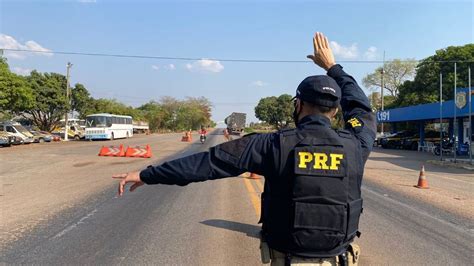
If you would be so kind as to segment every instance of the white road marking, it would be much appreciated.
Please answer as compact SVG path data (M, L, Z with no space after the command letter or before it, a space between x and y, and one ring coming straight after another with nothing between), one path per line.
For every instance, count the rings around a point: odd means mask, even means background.
M439 172L432 172L428 170L427 173L428 175L438 177L443 179L447 179L459 182L467 183L472 185L474 182L472 181L468 181L460 179L449 177ZM379 170L393 172L406 172L415 174L420 172L416 170L402 169L396 169L377 167L366 167L365 169L375 170Z
M97 211L97 209L94 209L93 211L89 213L85 216L83 217L77 222L69 226L53 237L51 238L54 239L61 237L72 230L79 226L81 224L87 219L94 215Z

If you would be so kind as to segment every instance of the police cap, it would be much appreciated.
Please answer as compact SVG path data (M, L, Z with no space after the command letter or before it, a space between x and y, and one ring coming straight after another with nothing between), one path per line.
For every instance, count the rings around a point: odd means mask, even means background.
M341 97L341 89L333 78L325 75L317 75L313 76L310 76L304 79L299 85L296 91L296 96L292 99L297 98L303 101L315 104L322 106L331 107L336 107L339 105Z

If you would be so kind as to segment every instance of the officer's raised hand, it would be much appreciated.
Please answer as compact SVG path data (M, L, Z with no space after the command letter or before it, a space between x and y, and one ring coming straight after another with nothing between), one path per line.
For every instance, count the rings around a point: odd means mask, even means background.
M307 58L311 59L316 64L327 71L328 70L333 66L336 64L335 61L331 48L329 47L329 43L327 37L325 37L322 33L318 32L317 31L313 39L314 55L308 55Z
M140 176L140 172L129 172L131 173L113 175L112 178L119 179L121 179L119 183L118 191L118 195L121 196L123 195L125 189L125 185L128 183L133 183L131 187L130 186L130 191L132 192L137 188L145 184L141 181Z

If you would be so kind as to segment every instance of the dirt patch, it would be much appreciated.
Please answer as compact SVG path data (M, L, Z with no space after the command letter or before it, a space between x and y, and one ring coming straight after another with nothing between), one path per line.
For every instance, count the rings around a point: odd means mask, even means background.
M0 206L1 204L0 244L4 244L20 239L38 225L46 222L60 212L73 207L88 198L106 189L116 185L117 181L111 178L112 174L123 173L144 169L147 165L154 164L158 160L176 153L188 147L190 143L186 143L178 141L180 134L138 136L124 140L116 140L111 144L140 145L146 143L151 145L153 154L161 155L147 160L132 158L106 158L97 156L97 151L103 143L89 142L77 142L27 147L20 147L16 149L1 149L0 154L0 160L2 169L0 179Z
M430 164L429 160L424 160L424 158L416 158L416 153L408 153L405 157L399 150L395 155L388 151L386 153L378 151L372 153L366 165L364 176L365 180L376 184L393 191L404 194L408 197L421 201L468 219L474 220L474 178L474 173L469 171L450 168L446 166L442 167ZM415 187L418 181L420 170L414 167L424 165L426 169L425 175L430 189L419 189Z
M73 167L82 167L94 164L97 162L89 161L89 162L85 162L73 164Z

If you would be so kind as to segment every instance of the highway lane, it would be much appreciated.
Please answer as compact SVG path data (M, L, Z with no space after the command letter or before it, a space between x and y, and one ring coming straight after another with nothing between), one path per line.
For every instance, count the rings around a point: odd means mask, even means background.
M168 186L146 186L133 193L127 193L123 198L115 198L116 186L106 189L70 211L56 216L49 223L38 228L28 236L7 247L1 260L8 263L70 264L169 264L180 265L189 264L224 265L235 264L258 265L257 219L252 210L251 204L246 197L246 190L241 178L233 178L204 183L192 184L186 187ZM186 152L175 155L178 157L200 151L222 140L222 135L210 135L207 144L194 143Z
M9 263L66 264L110 264L223 265L259 265L258 232L259 195L262 189L262 180L250 180L238 177L188 185L184 187L170 186L146 186L133 193L128 193L122 198L115 198L116 187L110 187L91 197L75 208L59 214L27 236L5 248L1 261ZM364 212L361 222L362 237L356 241L362 246L361 265L468 265L472 260L473 248L472 221L406 197L367 181L363 186ZM211 135L206 144L195 143L177 157L200 151L223 140L222 135Z

